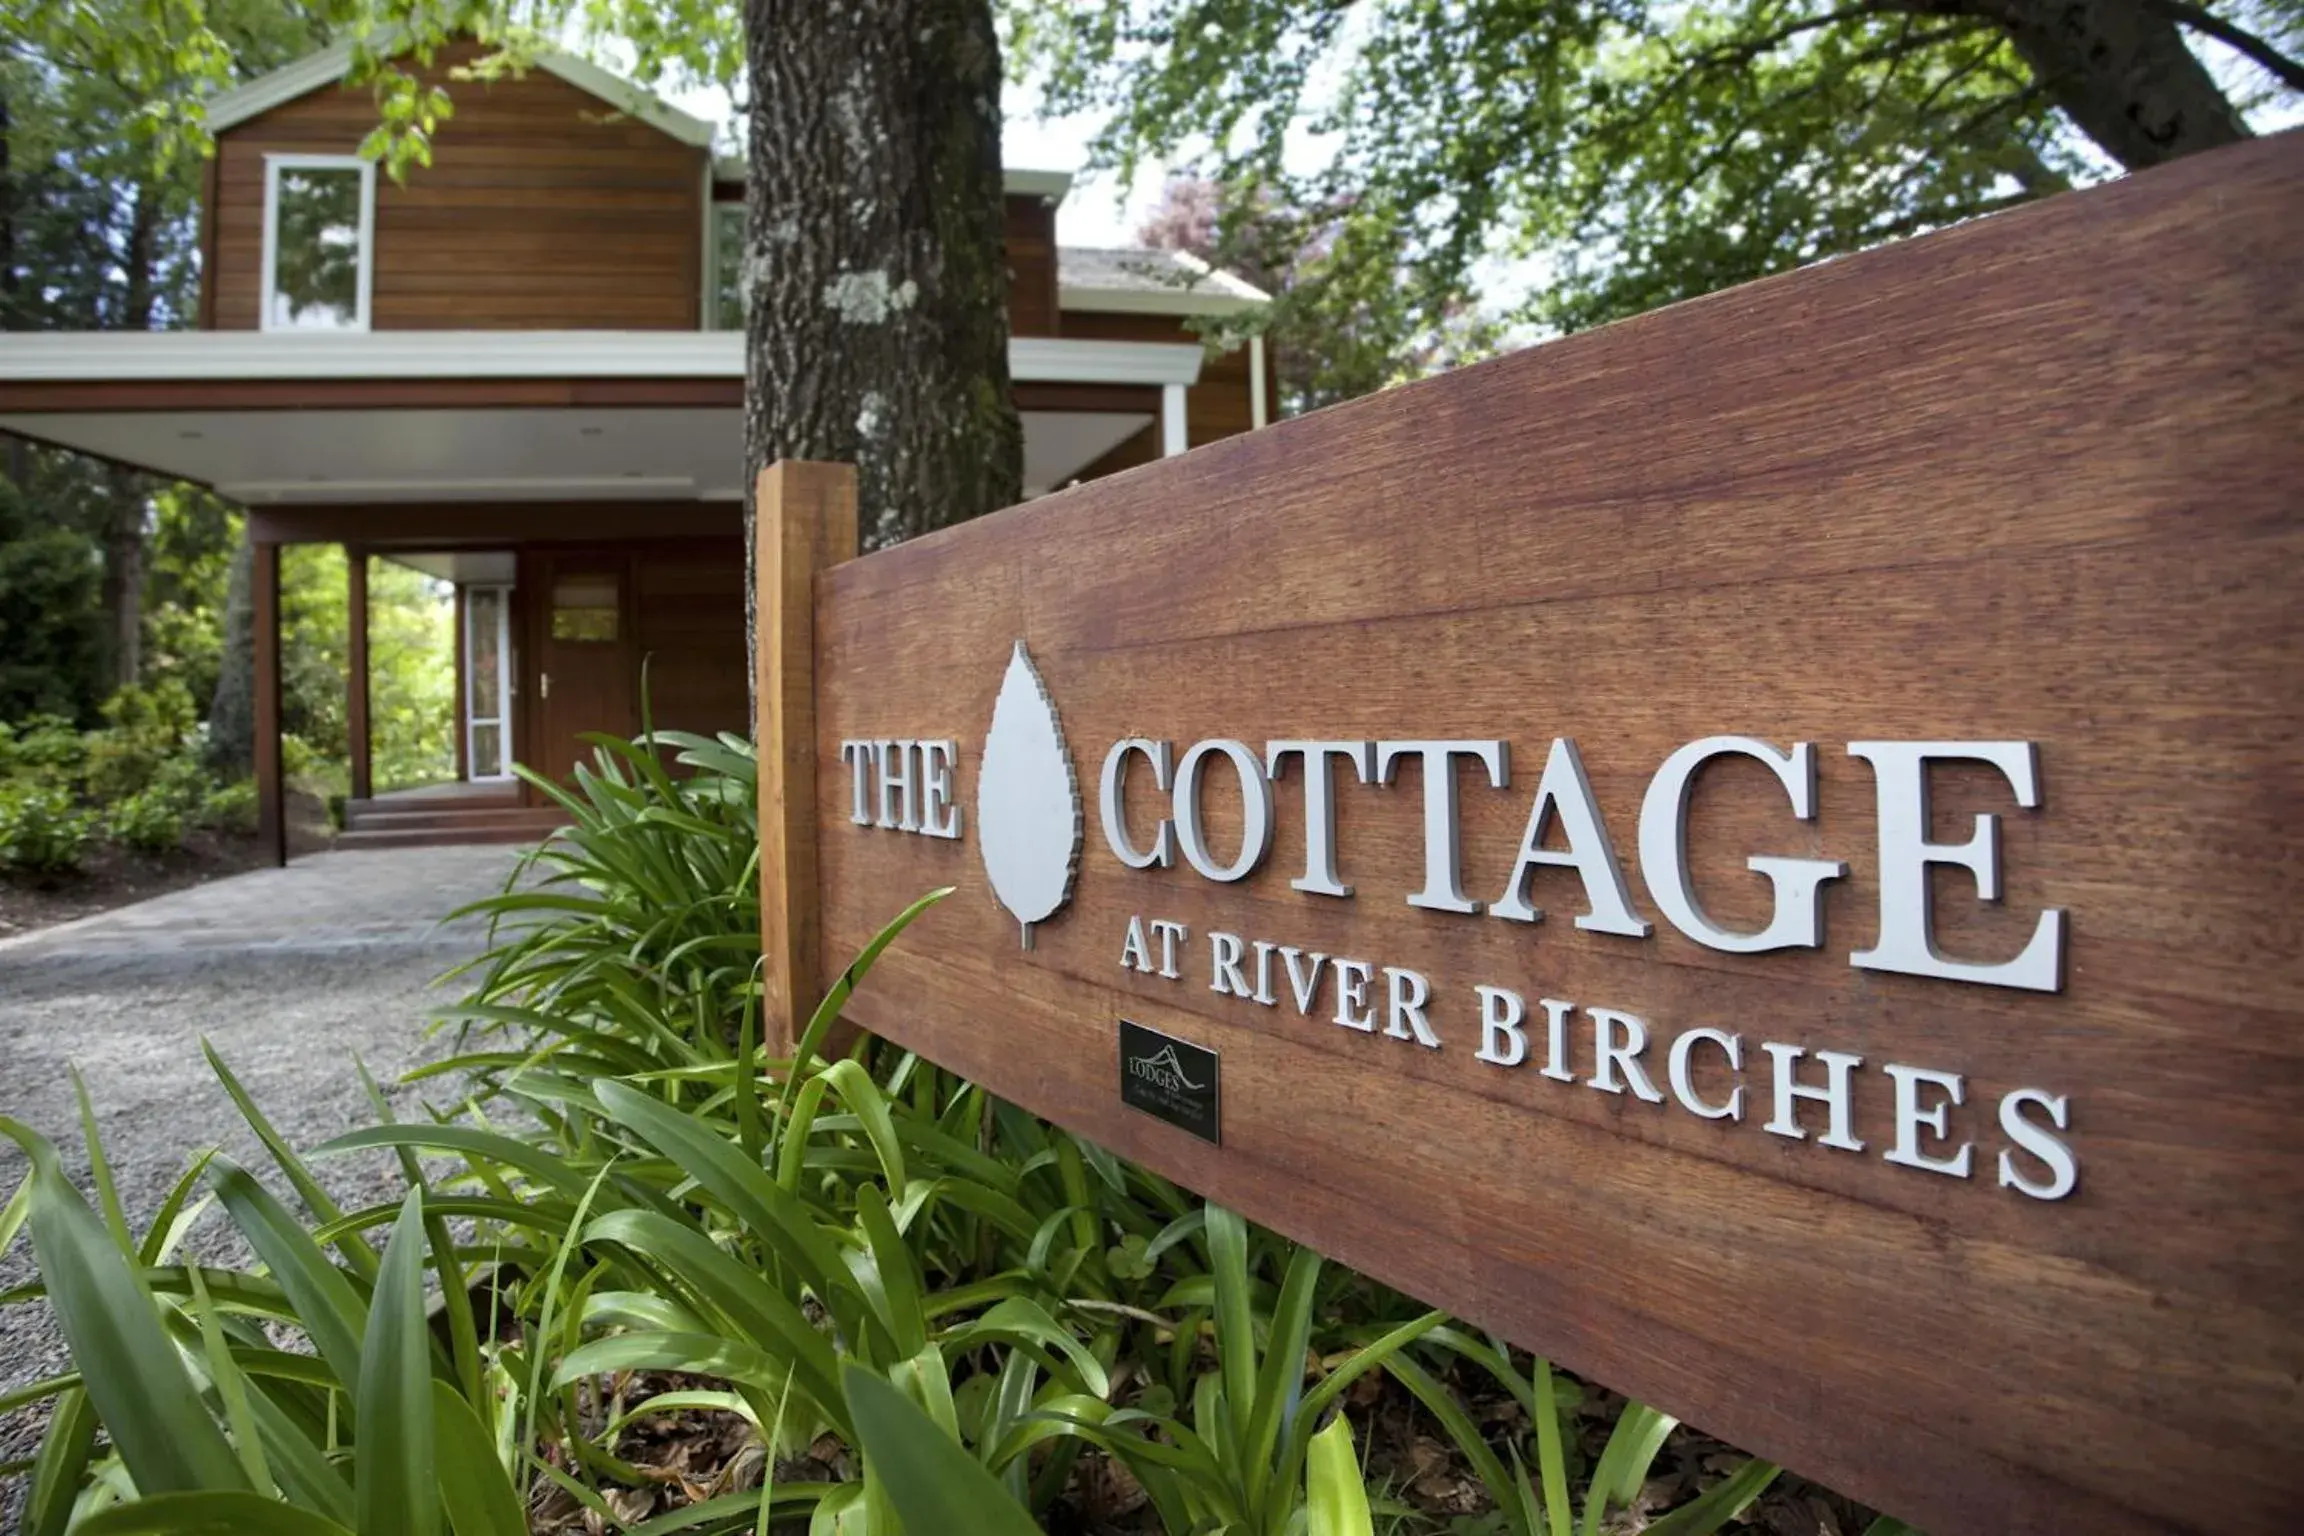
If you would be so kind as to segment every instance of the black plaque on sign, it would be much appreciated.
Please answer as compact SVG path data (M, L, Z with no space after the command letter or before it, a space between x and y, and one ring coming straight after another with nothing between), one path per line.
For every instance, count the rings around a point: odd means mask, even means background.
M1219 1053L1122 1018L1119 1023L1120 1090L1123 1102L1213 1143L1220 1144L1219 1089Z

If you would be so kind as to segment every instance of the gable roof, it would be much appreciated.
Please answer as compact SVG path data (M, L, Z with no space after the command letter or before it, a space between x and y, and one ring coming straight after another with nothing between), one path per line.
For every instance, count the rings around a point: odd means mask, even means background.
M355 45L348 39L208 99L205 118L212 133L224 131L285 103L341 83L350 71ZM669 105L647 89L574 55L558 50L545 50L534 56L533 65L596 97L629 116L698 148L709 148L715 136L714 125Z
M1214 267L1187 252L1153 248L1103 248L1063 245L1058 248L1059 303L1062 309L1201 317L1234 314L1268 305L1270 296L1245 280Z

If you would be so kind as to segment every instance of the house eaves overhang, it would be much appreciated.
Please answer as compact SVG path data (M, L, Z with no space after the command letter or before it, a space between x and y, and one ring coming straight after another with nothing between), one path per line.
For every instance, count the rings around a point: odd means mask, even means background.
M744 381L744 335L732 331L668 332L549 331L509 332L392 331L315 334L210 331L206 332L32 332L0 335L0 410L17 412L72 408L64 394L91 388L162 384L633 380ZM1010 339L1010 376L1018 382L1165 386L1197 383L1204 354L1193 344L1026 336ZM53 401L43 401L42 390L57 391Z
M742 496L744 337L730 332L395 332L324 335L188 332L0 334L0 430L161 476L202 484L250 505L627 499L728 501ZM1035 493L1058 485L1149 425L1199 377L1203 350L1192 344L1021 337L1010 342L1010 368L1024 430L1026 487Z

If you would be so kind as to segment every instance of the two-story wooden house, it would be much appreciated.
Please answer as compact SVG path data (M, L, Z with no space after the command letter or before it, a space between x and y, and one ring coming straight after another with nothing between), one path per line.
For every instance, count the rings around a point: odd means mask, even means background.
M213 488L247 507L257 563L258 767L266 834L284 858L278 708L278 556L281 545L317 541L414 566L455 584L458 627L458 781L417 800L370 797L364 558L351 559L352 841L395 841L444 831L514 835L550 818L510 775L514 760L557 775L574 763L583 731L637 732L643 658L656 723L701 732L745 729L741 522L743 354L733 261L742 235L742 165L714 159L712 128L582 60L553 55L518 80L454 86L457 111L436 136L435 164L396 186L354 152L375 119L368 92L343 88L350 50L337 47L216 98L208 110L218 145L203 187L199 330L166 333L20 334L0 338L0 429ZM1186 324L1265 303L1250 285L1164 252L1060 249L1053 233L1067 174L1012 170L1005 179L1013 378L1024 429L1027 494L1037 494L1264 424L1273 396L1259 343L1210 357Z

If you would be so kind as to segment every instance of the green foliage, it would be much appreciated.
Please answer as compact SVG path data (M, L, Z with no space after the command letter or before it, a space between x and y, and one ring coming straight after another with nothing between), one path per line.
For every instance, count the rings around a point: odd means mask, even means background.
M68 719L57 715L34 715L15 727L0 721L0 784L11 780L28 781L69 790L77 788L85 777L88 759L88 738Z
M441 781L454 776L454 661L453 602L446 586L408 567L381 558L369 562L371 767L379 790ZM283 551L281 563L283 644L283 723L309 754L295 765L295 774L340 788L347 772L348 575L341 545L295 545Z
M165 853L182 845L187 820L185 807L179 797L155 787L132 794L113 804L106 818L107 830L114 839L143 853L154 854Z
M38 713L77 718L100 690L101 642L98 596L102 572L90 539L72 529L47 524L12 482L0 476L0 721L23 720Z
M0 786L0 867L38 875L57 875L77 869L95 832L95 817L77 808L69 791L53 785L20 781Z
M668 736L648 745L606 740L565 801L574 829L483 908L500 927L472 999L455 1012L464 1052L415 1076L462 1087L462 1106L403 1123L369 1084L379 1121L314 1150L315 1159L391 1150L408 1188L393 1201L343 1211L213 1051L217 1078L310 1216L300 1218L255 1175L210 1156L189 1169L141 1237L129 1232L85 1110L95 1208L59 1175L54 1151L27 1129L0 1122L33 1156L33 1180L0 1218L0 1250L28 1215L46 1294L64 1321L76 1371L33 1389L57 1403L33 1509L82 1509L82 1529L518 1533L527 1497L556 1488L608 1522L616 1489L650 1486L622 1439L640 1419L686 1409L735 1414L756 1442L760 1474L631 1530L758 1531L795 1516L828 1533L1012 1536L1049 1525L1084 1454L1122 1462L1171 1536L1374 1536L1374 1512L1342 1406L1352 1386L1386 1372L1421 1400L1497 1498L1499 1528L1529 1536L1587 1536L1640 1485L1672 1421L1632 1404L1594 1465L1577 1460L1548 1365L1524 1359L879 1041L824 1054L839 1011L888 945L946 892L913 902L848 966L787 1057L759 1044L752 758L743 742ZM238 1270L183 1265L173 1247L204 1198L221 1205L255 1258ZM1714 1530L1775 1474L1754 1462L1649 1527L1681 1536ZM1500 1448L1483 1437L1453 1384L1465 1374L1502 1383L1533 1426ZM846 1447L846 1481L797 1482L772 1471L830 1434ZM638 1373L677 1373L675 1388L646 1397Z
M1146 162L1180 158L1224 188L1220 261L1286 257L1288 297L1269 323L1311 345L1439 345L1485 286L1527 289L1514 317L1530 326L1570 331L2097 179L2114 165L2057 105L2103 83L2042 76L2020 50L2014 26L2052 27L2052 7L1953 8L1912 0L1846 7L1831 0L1738 0L1714 6L1521 0L1249 0L1213 8L1199 0L1009 0L1011 56L1041 89L1045 111L1110 113L1092 154L1127 180ZM2294 105L2304 72L2265 45L2281 73L2242 68L2231 90L2238 106ZM2217 26L2250 25L2291 50L2298 37L2295 7L2220 2L2199 13ZM2138 26L2174 29L2170 14L2140 14Z
M88 794L102 805L140 794L152 786L168 763L186 757L196 722L195 706L183 683L169 677L149 688L133 685L117 691L102 707L107 728L88 734L85 785Z

